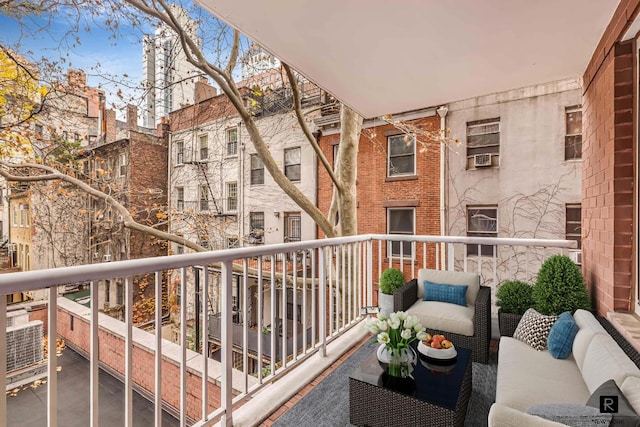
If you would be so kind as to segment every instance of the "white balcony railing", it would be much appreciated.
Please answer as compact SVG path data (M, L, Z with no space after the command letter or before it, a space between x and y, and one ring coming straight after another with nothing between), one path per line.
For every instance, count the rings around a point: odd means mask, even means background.
M76 322L86 322L87 332L82 339L68 331L67 318L58 312L73 303L58 299L58 287L80 282L89 284L92 302L98 301L105 280L124 283L124 322L121 327L125 359L109 367L122 375L125 388L125 425L133 426L133 388L144 388L154 399L156 425L160 425L163 406L173 408L182 425L232 425L234 405L286 374L313 354L325 355L326 345L361 321L361 307L374 305L378 300L374 293L380 271L387 266L402 268L407 276L415 277L418 267L479 271L484 283L494 287L503 280L514 278L530 280L544 257L576 247L574 241L556 240L380 235L362 235L349 237L253 247L15 273L0 275L0 292L5 295L48 288L48 336L51 344L57 336L66 334L89 342L76 342L77 346L85 348L90 357L90 420L92 426L98 426L98 367L110 363L101 348L104 327L98 303L76 313ZM134 289L143 277L151 278L156 299L176 289L180 290L178 298L168 299L176 305L175 317L179 330L178 351L169 350L159 327L151 334L139 330L133 323ZM55 426L58 408L56 351L48 351L48 418L50 426ZM0 333L0 388L6 388L6 336ZM467 245L494 245L493 257L467 256ZM7 317L6 298L0 298L0 330L6 329ZM0 425L6 425L7 399L0 396ZM137 359L145 346L150 347L152 364ZM161 304L156 304L153 320L160 326L164 315ZM220 362L214 362L208 357L211 349L220 352ZM200 380L200 391L193 389L194 376ZM170 395L172 388L179 389L178 397ZM187 399L197 399L200 405L195 405ZM173 366L164 362L175 357ZM172 382L180 387L168 387Z

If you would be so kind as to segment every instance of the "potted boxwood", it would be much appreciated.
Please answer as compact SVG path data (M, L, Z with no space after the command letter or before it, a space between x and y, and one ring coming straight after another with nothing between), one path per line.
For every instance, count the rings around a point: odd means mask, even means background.
M522 316L526 310L534 306L533 293L533 288L531 284L517 280L503 282L496 291L496 304L498 308L498 312L499 328L501 336L512 336Z
M389 268L384 270L380 277L379 286L378 304L380 309L380 312L388 316L393 310L393 295L396 290L404 285L406 281L404 274L401 270L394 268Z
M580 269L567 255L554 255L544 261L538 273L535 285L533 287L534 308L543 315L558 315L566 311L573 313L578 309L591 310L590 298Z

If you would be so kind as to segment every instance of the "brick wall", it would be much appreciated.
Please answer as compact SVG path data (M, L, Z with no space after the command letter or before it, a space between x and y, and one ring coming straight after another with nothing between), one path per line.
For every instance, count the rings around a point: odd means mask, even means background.
M90 354L90 327L88 309L64 298L58 298L59 303L57 319L58 333L67 343L87 354ZM106 369L124 375L124 323L118 321L100 313L99 345L100 361ZM133 369L133 379L134 383L153 395L155 386L155 354L152 347L155 338L152 334L139 330L134 330ZM178 360L172 358L172 355L180 355L180 349L178 345L165 341L163 345L162 384L162 393L163 401L177 410L180 406L180 365ZM188 350L187 387L187 416L193 419L200 419L202 403L202 384L199 370L202 365L202 356ZM219 383L211 376L208 384L209 402L209 413L219 407L221 394ZM209 375L220 372L219 364L209 358ZM239 374L234 371L234 376Z
M387 234L387 207L415 207L415 229L417 235L440 235L439 198L439 148L432 142L424 141L417 143L416 176L402 178L387 178L387 133L397 129L392 125L384 125L363 130L359 143L357 169L358 234L374 233ZM320 164L318 170L318 206L324 213L328 212L332 195L332 186L328 175ZM320 146L330 163L333 164L333 146L339 142L340 134L324 136L320 138ZM409 125L428 131L435 131L439 129L439 118L435 116L408 121ZM374 249L374 292L377 296L378 254ZM423 258L422 245L418 245L416 259L420 266ZM428 255L428 265L434 266L434 253L432 249ZM405 263L405 276L410 279L411 267ZM318 230L319 237L324 235Z
M633 220L634 188L634 97L633 69L636 59L633 42L618 43L628 20L632 18L640 0L622 0L589 64L584 76L583 113L583 187L582 191L583 257L583 273L591 291L594 307L601 316L610 311L627 311L632 309L633 293L633 255L634 227Z

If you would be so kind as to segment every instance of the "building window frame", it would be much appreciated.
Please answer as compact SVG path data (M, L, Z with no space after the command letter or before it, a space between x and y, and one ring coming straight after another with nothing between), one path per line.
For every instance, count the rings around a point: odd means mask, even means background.
M415 176L417 172L416 140L415 135L405 133L401 134L387 136L387 177L396 177ZM403 163L405 164L401 167L398 166Z
M284 234L283 238L284 242L296 242L302 240L302 235L301 212L285 212L284 217Z
M249 219L249 228L250 230L248 238L248 243L258 245L264 244L264 239L265 217L264 210L259 212L250 212Z
M494 167L499 165L501 124L500 117L468 122L466 124L466 143L467 169L471 169L483 167Z
M565 126L564 149L564 161L581 160L582 156L582 105L575 105L577 106L565 107Z
M199 207L200 211L208 211L210 210L209 201L209 188L206 184L204 185L200 185L199 188Z
M292 147L284 149L284 174L290 181L295 182L301 182L301 147Z
M250 174L250 185L259 185L264 184L264 164L260 158L257 154L250 154L250 165L251 169Z
M416 229L416 211L415 207L394 207L386 209L387 234L400 235L415 235ZM403 258L414 259L413 246L411 241L390 241L387 246L387 256L390 258L400 258L401 254ZM404 213L404 217L394 218L395 215L399 215L400 213ZM410 217L411 227L405 227ZM401 245L402 247L402 255L401 252Z
M226 135L226 150L227 156L236 156L238 149L238 130L236 126L232 128L228 128L225 133Z
M176 210L180 211L184 210L185 203L184 198L184 187L176 187Z
M569 203L565 205L565 240L572 240L577 242L577 249L581 250L581 203Z
M184 159L185 151L185 147L184 140L179 140L175 142L176 152L176 165L181 165L185 163L185 157Z
M208 160L209 155L208 144L208 134L204 134L199 136L198 141L199 139L199 160L204 161Z
M466 210L467 218L467 237L498 237L499 223L498 205L475 205L473 206L467 206ZM496 253L496 245L487 245L467 244L466 251L468 256L478 256L480 251L480 256L488 256L493 257ZM480 250L477 249L480 245Z
M126 174L126 170L128 165L126 153L119 153L119 177L124 177Z
M238 189L237 182L227 182L225 186L226 194L226 212L236 212L238 207Z

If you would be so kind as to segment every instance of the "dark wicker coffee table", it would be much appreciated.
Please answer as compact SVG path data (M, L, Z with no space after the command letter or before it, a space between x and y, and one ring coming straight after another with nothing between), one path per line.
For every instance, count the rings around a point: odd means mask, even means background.
M447 367L429 365L422 359L418 361L412 374L413 378L403 379L389 378L382 366L378 362L375 351L354 371L349 380L350 410L350 423L359 426L416 426L420 425L437 426L463 426L472 389L472 374L471 351L463 348L457 348L457 359L449 371Z

